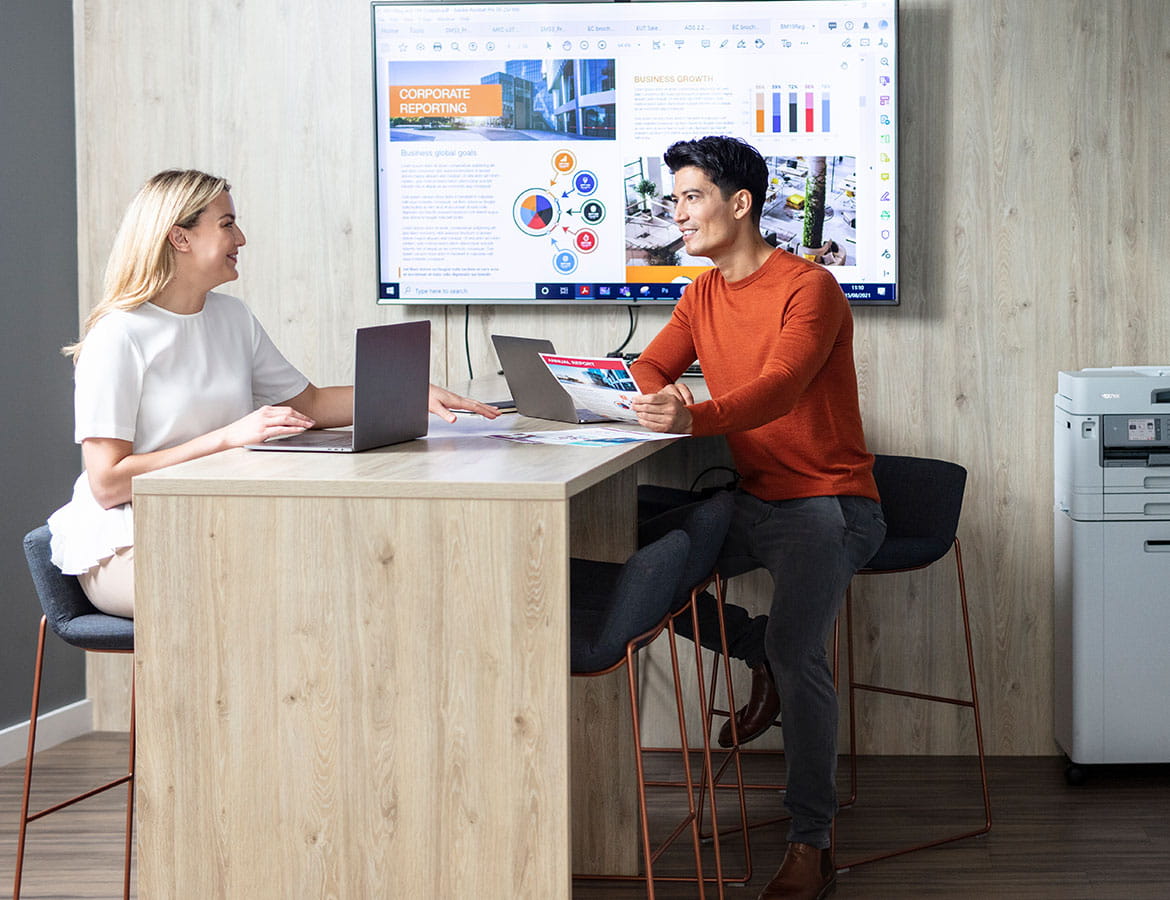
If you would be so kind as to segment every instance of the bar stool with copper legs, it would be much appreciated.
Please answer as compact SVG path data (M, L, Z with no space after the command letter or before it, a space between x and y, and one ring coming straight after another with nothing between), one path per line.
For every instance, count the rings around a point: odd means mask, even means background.
M606 875L574 876L612 880L641 880L647 885L647 896L653 900L656 881L682 881L696 883L700 897L706 897L705 885L714 882L723 897L722 861L716 845L714 879L704 875L699 830L699 811L687 748L687 724L674 621L688 614L697 628L694 598L713 581L711 570L730 520L729 498L697 506L678 525L646 542L624 565L576 559L571 560L571 668L574 676L584 677L605 674L626 665L629 686L645 874L638 876ZM646 801L647 781L644 768L634 654L664 631L668 632L678 721L688 813L657 848L652 847ZM695 876L656 876L653 868L663 851L689 829L695 862ZM703 778L710 784L710 740L703 742ZM701 668L698 677L701 699L704 695ZM716 591L723 590L716 580Z
M966 480L966 469L950 461L912 457L877 455L873 474L878 486L887 527L886 537L876 554L858 574L865 576L910 572L928 567L953 550L958 586L959 612L964 638L969 697L946 696L880 685L860 680L855 670L852 590L847 592L845 608L848 661L849 665L850 753L852 776L856 786L856 711L858 693L878 693L966 708L972 712L983 812L982 822L928 840L837 864L841 870L987 833L991 829L992 819L967 596L957 530Z
M14 900L20 897L28 824L123 784L127 786L123 888L124 900L130 897L134 800L133 786L135 759L134 695L132 683L128 770L126 774L40 811L29 814L30 796L46 632L48 627L63 640L88 652L132 654L134 649L134 624L132 620L101 613L91 605L75 576L64 575L50 560L50 534L47 526L42 526L25 535L24 549L37 594L44 612L39 626L25 771L15 869Z

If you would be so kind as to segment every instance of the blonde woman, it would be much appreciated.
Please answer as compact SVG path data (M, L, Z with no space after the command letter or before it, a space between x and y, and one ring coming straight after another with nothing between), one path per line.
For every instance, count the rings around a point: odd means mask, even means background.
M132 201L121 224L107 266L103 298L87 318L81 340L63 350L75 360L75 440L81 443L84 469L75 484L71 501L49 518L53 561L67 574L76 574L94 606L110 614L133 618L133 526L130 480L136 475L231 448L309 429L352 424L352 386L316 387L281 355L258 321L240 300L212 289L237 278L238 255L245 242L226 180L202 172L167 170L151 178ZM465 409L493 419L497 409L434 386L430 390L430 411L453 422L452 409Z

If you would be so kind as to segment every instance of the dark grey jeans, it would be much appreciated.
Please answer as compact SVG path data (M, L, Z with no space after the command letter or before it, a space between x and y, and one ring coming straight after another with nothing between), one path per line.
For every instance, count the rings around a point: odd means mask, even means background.
M792 817L787 840L828 848L831 824L837 810L836 787L838 701L824 647L852 576L873 557L886 532L880 504L863 497L829 496L767 502L737 490L734 516L719 559L720 572L728 577L762 567L772 574L774 589L769 615L752 617L742 608L728 603L725 612L730 654L753 666L767 659L781 697L783 739L788 769L785 805ZM701 644L714 650L719 648L715 603L708 595L700 609Z

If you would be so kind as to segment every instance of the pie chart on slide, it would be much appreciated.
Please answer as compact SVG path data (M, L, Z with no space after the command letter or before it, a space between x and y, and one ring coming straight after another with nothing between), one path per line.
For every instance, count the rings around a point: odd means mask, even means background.
M518 227L527 234L537 235L544 234L551 230L558 217L559 211L555 198L546 191L539 189L530 189L520 195L514 205L514 219Z
M533 195L524 199L521 206L521 216L524 225L533 230L540 230L546 227L552 220L553 208L551 203L545 198L538 195Z

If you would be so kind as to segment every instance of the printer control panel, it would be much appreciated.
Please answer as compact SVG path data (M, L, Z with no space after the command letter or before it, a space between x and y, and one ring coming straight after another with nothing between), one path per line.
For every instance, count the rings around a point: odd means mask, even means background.
M1141 413L1137 414L1114 414L1102 416L1102 433L1101 437L1102 465L1106 467L1117 466L1155 466L1170 465L1170 415Z

